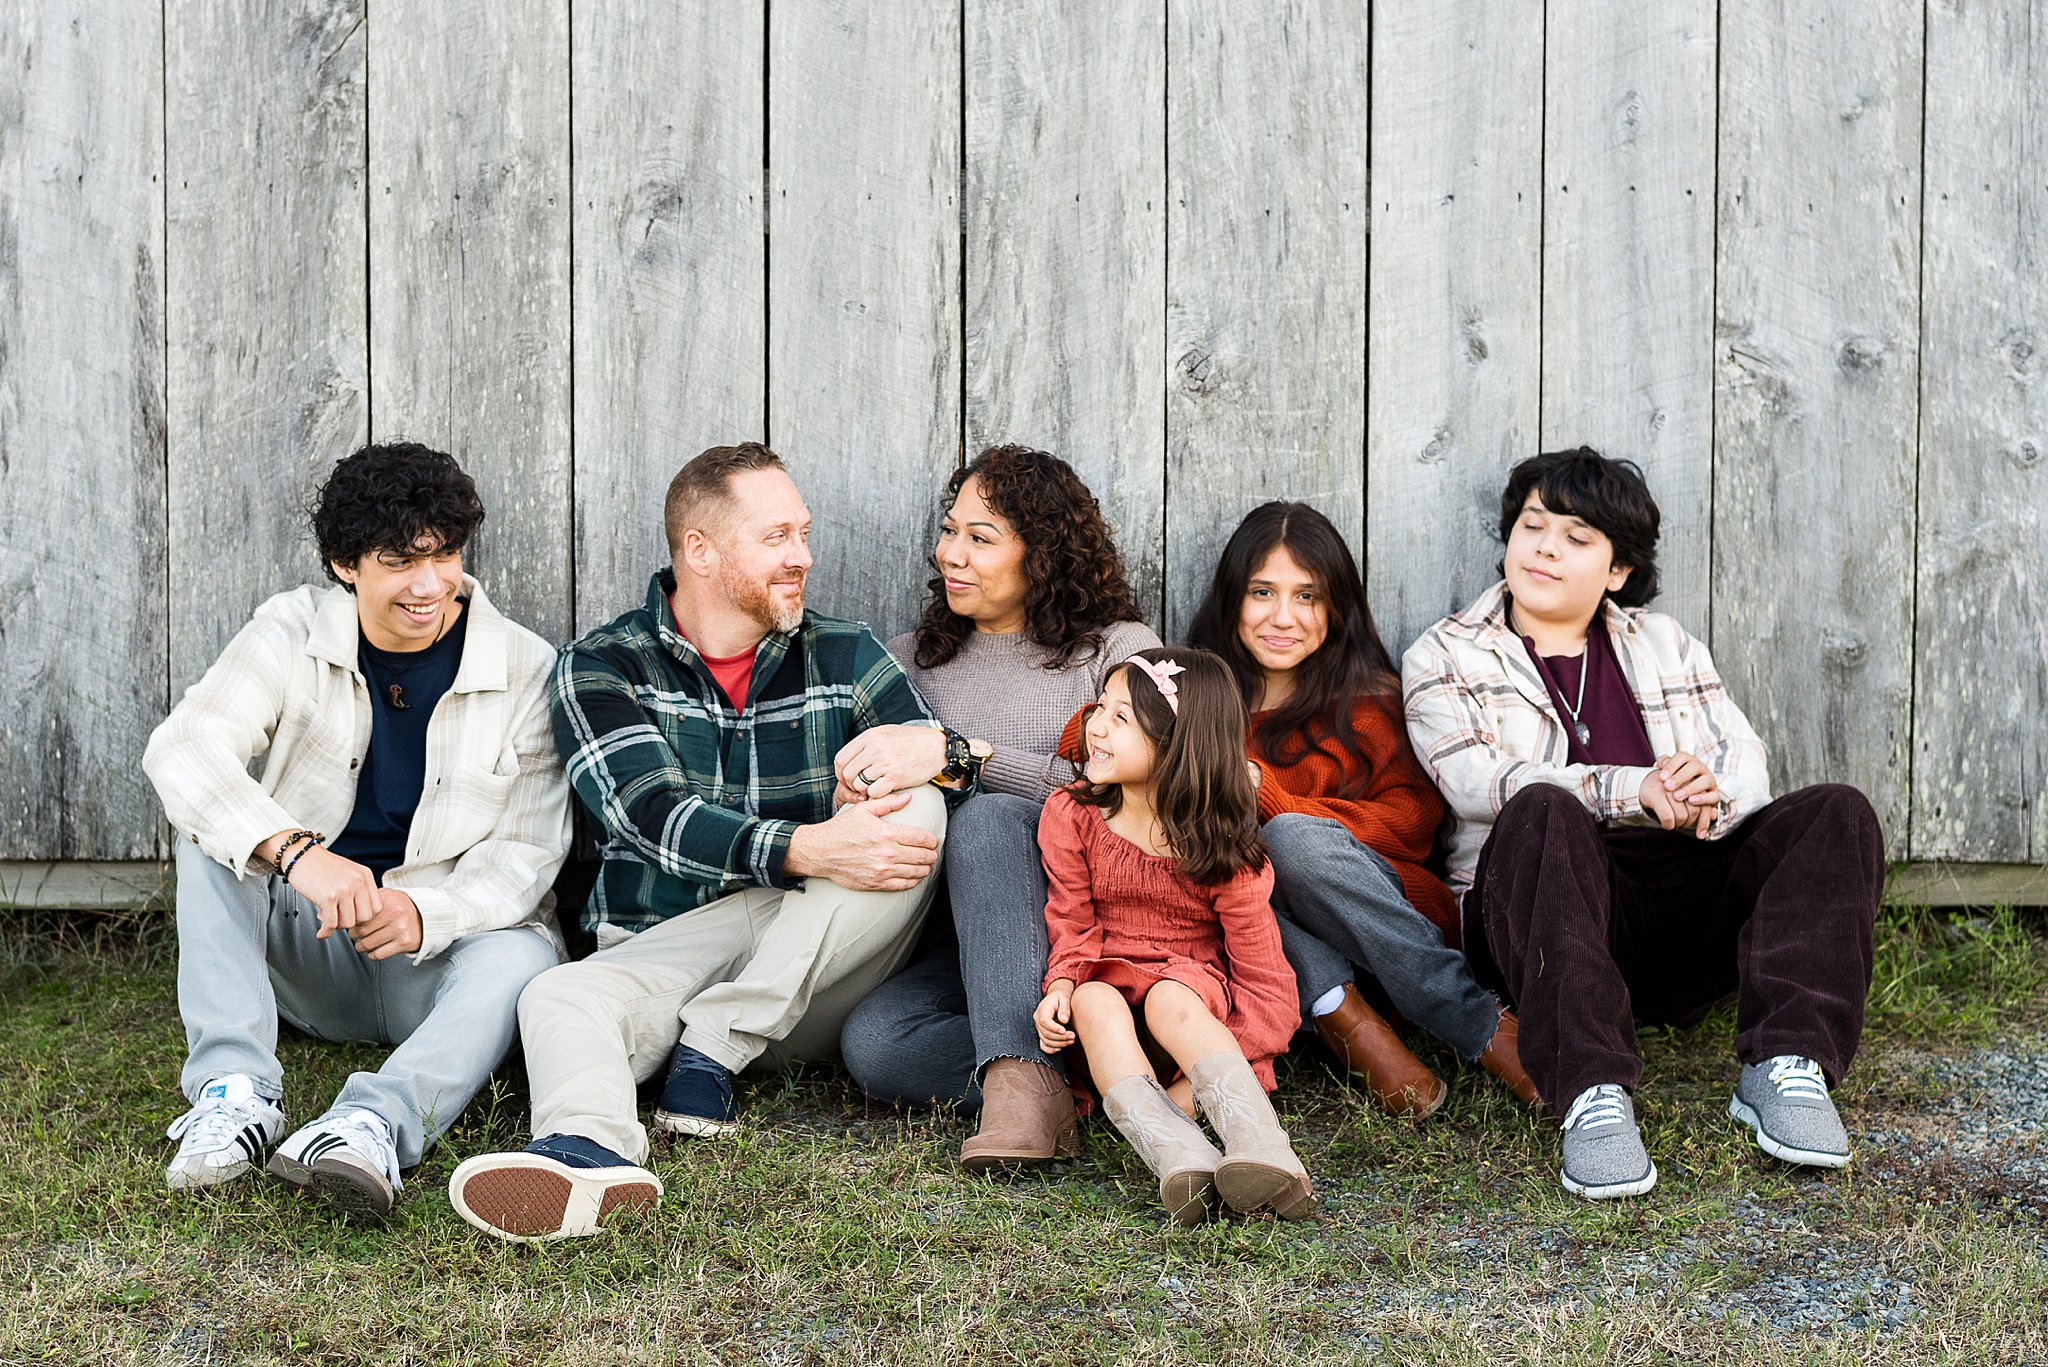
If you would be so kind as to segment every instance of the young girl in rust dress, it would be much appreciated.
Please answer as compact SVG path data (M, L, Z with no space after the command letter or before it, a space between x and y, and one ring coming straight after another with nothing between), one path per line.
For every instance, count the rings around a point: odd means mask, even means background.
M1310 1182L1266 1096L1275 1084L1271 1064L1300 1024L1296 987L1270 906L1272 876L1255 826L1256 792L1245 752L1245 713L1235 682L1221 659L1203 650L1160 648L1138 652L1110 673L1085 726L1086 778L1047 801L1038 835L1048 878L1049 969L1034 1021L1048 1053L1079 1041L1105 1112L1159 1178L1160 1199L1177 1224L1205 1219L1218 1202L1241 1212L1268 1210L1290 1219L1306 1218L1315 1208ZM1225 1145L1221 1153L1159 1085L1177 1069L1190 1082L1194 1099Z

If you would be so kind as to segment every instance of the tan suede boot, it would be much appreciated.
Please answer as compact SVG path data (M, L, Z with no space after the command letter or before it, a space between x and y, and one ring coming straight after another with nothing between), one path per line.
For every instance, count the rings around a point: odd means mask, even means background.
M999 1058L989 1062L982 1079L983 1102L978 1132L962 1144L959 1161L969 1170L978 1172L1076 1156L1080 1151L1078 1120L1072 1094L1066 1082L1045 1064L1014 1058Z
M1195 1123L1179 1110L1152 1077L1139 1073L1120 1082L1102 1094L1104 1112L1159 1179L1159 1198L1175 1225L1194 1225L1206 1220L1215 1208L1215 1174L1223 1157Z
M1323 1043L1389 1114L1418 1120L1438 1110L1448 1093L1445 1084L1405 1046L1391 1026L1366 1002L1353 984L1344 985L1342 1002L1334 1012L1313 1019Z
M1316 1202L1311 1183L1261 1084L1242 1054L1219 1049L1186 1069L1201 1109L1224 1141L1225 1155L1215 1174L1216 1187L1224 1202L1234 1210L1247 1213L1269 1209L1285 1220L1307 1219L1315 1212Z

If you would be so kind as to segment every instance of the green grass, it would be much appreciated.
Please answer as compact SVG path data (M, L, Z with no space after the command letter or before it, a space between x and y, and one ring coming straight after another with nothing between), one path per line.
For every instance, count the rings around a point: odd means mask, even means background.
M2048 1054L2048 943L2038 917L1887 913L1863 1057L1838 1094L1863 1149L1844 1174L1794 1173L1761 1157L1722 1112L1732 1075L1729 1009L1691 1030L1646 1032L1642 1118L1663 1182L1646 1200L1592 1206L1557 1187L1555 1123L1527 1116L1481 1074L1458 1071L1446 1110L1416 1128L1380 1117L1310 1058L1283 1065L1282 1111L1324 1194L1326 1215L1314 1224L1229 1221L1182 1233L1164 1229L1145 1174L1113 1133L1091 1125L1085 1156L1054 1173L1001 1182L970 1177L953 1162L964 1122L870 1106L829 1069L742 1083L747 1128L732 1141L662 1149L655 1160L669 1192L657 1215L590 1240L530 1250L477 1237L448 1207L444 1183L461 1156L524 1142L525 1096L517 1077L497 1081L415 1175L388 1226L358 1231L263 1180L196 1197L162 1186L182 1048L167 939L156 923L20 917L0 939L0 1287L0 1362L478 1363L1192 1361L2021 1363L2048 1360L2048 1202L2038 1116L2030 1140L1915 1166L1919 1147L1882 1136L1944 1132L1956 1088L1941 1069L1971 1066L1973 1048L2016 1041ZM289 1114L308 1115L377 1051L286 1036Z

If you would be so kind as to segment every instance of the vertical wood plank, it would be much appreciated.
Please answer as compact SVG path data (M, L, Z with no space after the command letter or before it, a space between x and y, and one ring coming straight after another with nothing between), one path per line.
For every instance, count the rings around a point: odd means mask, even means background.
M1271 498L1297 499L1318 506L1362 553L1367 198L1366 7L1353 0L1281 0L1249 8L1219 0L1197 0L1168 7L1168 436L1166 629L1178 638L1207 590L1221 548L1245 511Z
M1928 10L1925 244L1912 845L1913 858L2048 862L2048 464L2048 359L2048 131L2040 96L2048 86L2048 2L1965 5L1948 0Z
M160 849L161 811L138 763L147 735L164 714L166 691L162 9L156 0L123 0L95 5L18 0L0 26L0 694L7 716L0 728L0 859L116 859L154 856Z
M1396 656L1425 628L1496 579L1498 492L1510 465L1535 451L1539 427L1543 58L1543 7L1459 0L1448 4L1379 6L1373 36L1373 130L1368 587L1383 636Z
M669 561L660 514L667 484L680 466L707 446L764 438L766 298L763 192L763 3L639 6L631 24L603 5L574 7L574 237L575 249L576 621L584 630L639 604L650 572Z
M1783 789L1828 779L1854 783L1872 798L1896 852L1904 853L1911 671L1918 337L1922 15L1910 0L1821 7L1776 0L1728 0L1722 5L1713 614L1716 657L1732 692L1771 748L1774 785Z
M1587 445L1641 464L1662 509L1660 608L1703 635L1707 630L1712 439L1716 7L1712 0L1668 0L1648 6L1552 5L1547 9L1544 148L1542 449Z
M1818 7L1778 0L1726 0L1720 13L1720 236L1714 358L1714 660L1772 753L1772 779L1778 790L1826 780L1859 785L1875 803L1895 853L1906 853L1908 732L1913 676L1913 443L1919 362L1919 177L1921 173L1921 11L1907 0Z
M172 696L201 675L261 601L284 588L325 579L301 509L336 461L367 439L368 426L364 84L365 0L205 0L179 7L167 37L168 126L169 526Z
M771 6L769 40L770 298L769 429L815 515L810 603L823 612L869 622L884 633L912 625L922 595L939 486L958 461L961 447L960 214L961 30L959 4L928 0L873 6L854 0L821 0L816 4Z
M974 0L968 5L966 109L966 453L1009 440L1039 446L1065 458L1093 488L1116 535L1142 608L1156 625L1162 601L1164 492L1165 46L1162 8L1148 5L1075 6L1051 0Z
M377 439L415 439L450 451L476 479L489 515L466 561L504 612L552 640L568 635L572 535L570 505L569 57L567 6L545 0L379 0L369 27L369 112L372 429Z

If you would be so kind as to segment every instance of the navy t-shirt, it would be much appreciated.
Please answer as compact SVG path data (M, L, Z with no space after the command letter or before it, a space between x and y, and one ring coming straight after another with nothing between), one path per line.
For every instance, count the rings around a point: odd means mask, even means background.
M422 797L425 783L427 725L437 703L452 685L458 671L469 618L467 609L440 640L420 652L384 652L359 636L359 663L372 699L372 728L369 746L360 771L355 801L347 827L329 844L333 852L370 868L379 879L404 862L411 821Z

